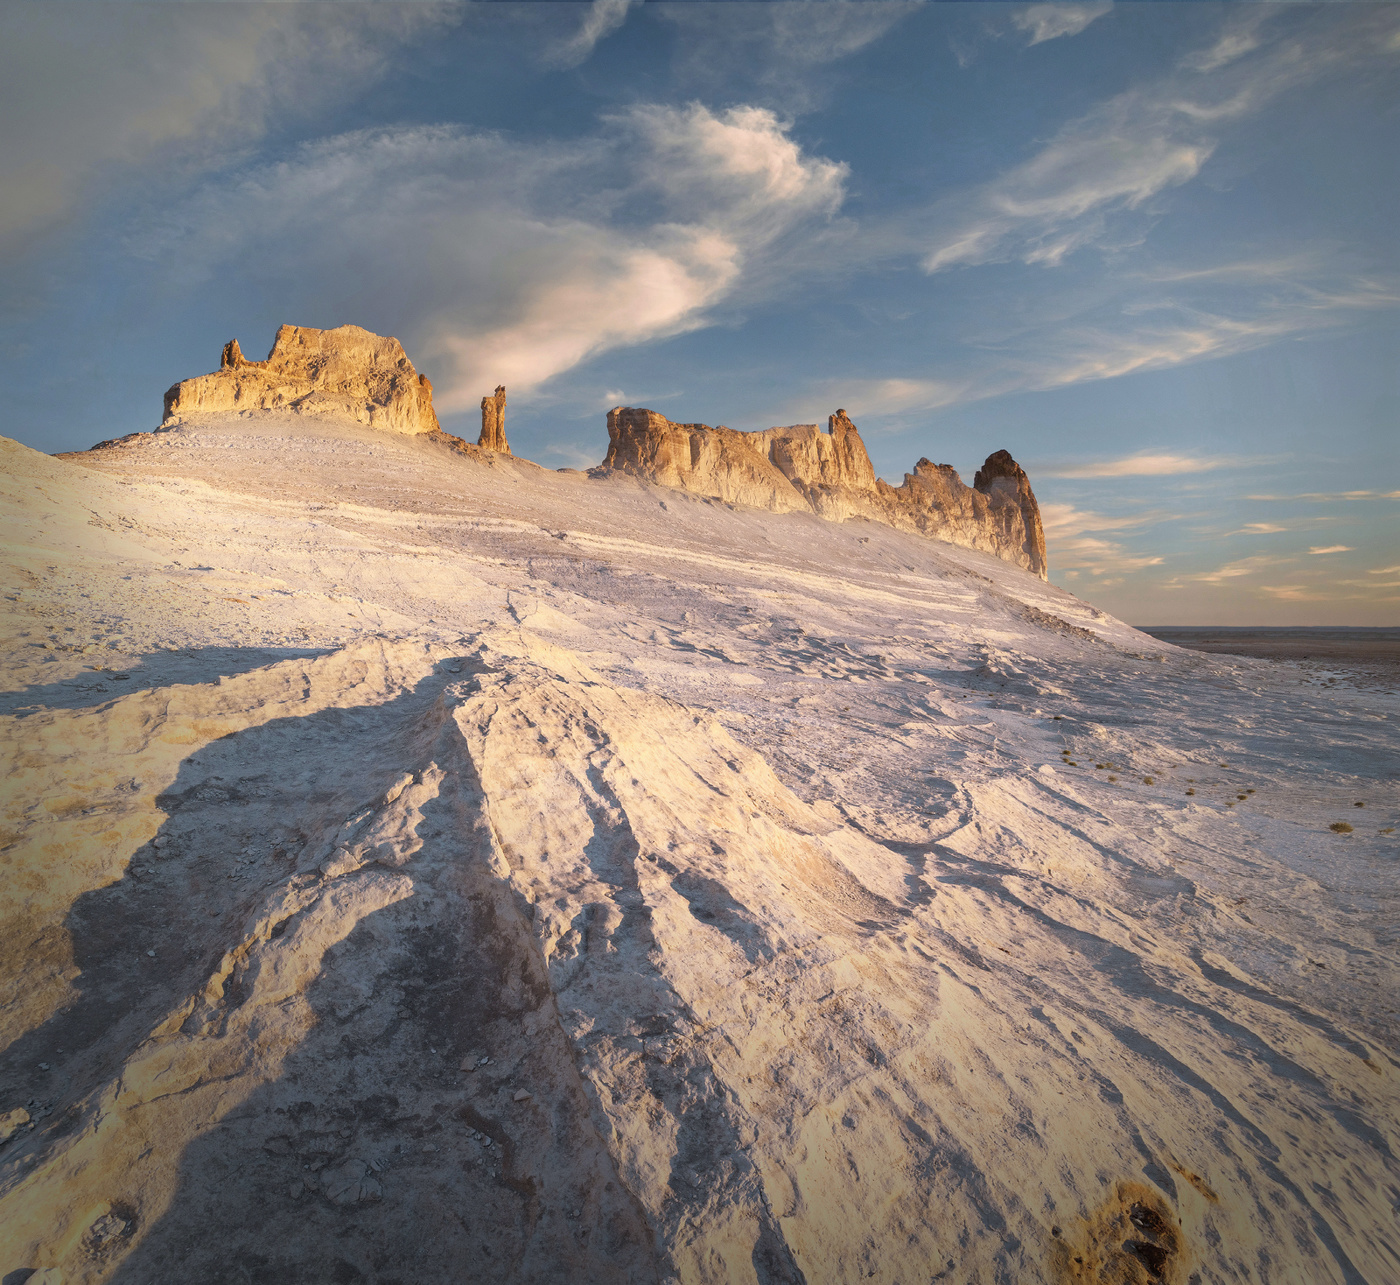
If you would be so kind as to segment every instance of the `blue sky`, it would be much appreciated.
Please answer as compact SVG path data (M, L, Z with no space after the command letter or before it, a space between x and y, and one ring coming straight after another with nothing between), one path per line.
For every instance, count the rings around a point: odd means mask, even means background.
M502 381L510 388L507 429L516 452L551 466L597 463L606 448L605 409L620 402L746 430L817 420L844 406L863 430L878 472L895 483L922 455L970 474L991 450L1006 447L1027 467L1046 515L1052 580L1136 624L1394 624L1400 617L1400 237L1400 5L1225 3L920 4L832 0L786 3L223 4L30 3L0 7L0 254L9 435L51 451L153 426L169 383L213 368L228 337L260 356L279 324L358 325L398 337L433 382L445 427L475 438L480 397Z

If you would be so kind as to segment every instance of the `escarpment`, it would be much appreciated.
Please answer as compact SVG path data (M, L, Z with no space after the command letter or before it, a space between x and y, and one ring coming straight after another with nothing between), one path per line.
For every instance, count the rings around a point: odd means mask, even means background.
M697 423L676 423L646 408L616 407L608 413L609 447L605 460L591 474L627 473L667 487L775 512L810 512L837 523L860 518L992 554L1044 578L1047 573L1045 541L1037 502L1025 472L1005 450L991 454L968 487L952 467L921 459L898 487L877 477L859 430L842 408L829 417L826 429L805 423L752 433ZM381 430L422 437L483 461L513 456L505 434L506 389L500 385L481 401L481 433L475 446L442 431L432 405L432 384L414 368L399 342L350 325L328 330L283 325L266 360L248 361L235 339L224 347L219 371L179 382L166 393L164 428L195 422L203 415L279 411L348 419ZM101 446L133 445L137 435Z
M615 470L702 495L779 512L810 511L833 522L862 517L907 531L988 552L1046 579L1046 547L1038 506L1026 474L1005 450L990 455L969 488L952 467L921 459L897 488L877 477L857 428L842 409L829 417L827 431L812 423L745 433L722 426L673 423L660 414L643 408L618 407L608 413L609 450L599 473Z
M250 361L243 356L236 338L225 346L219 371L179 382L165 393L165 424L177 423L197 415L234 412L279 411L345 417L378 429L408 434L428 433L440 429L432 403L432 384L417 372L397 339L379 336L352 324L328 330L282 325L266 361Z

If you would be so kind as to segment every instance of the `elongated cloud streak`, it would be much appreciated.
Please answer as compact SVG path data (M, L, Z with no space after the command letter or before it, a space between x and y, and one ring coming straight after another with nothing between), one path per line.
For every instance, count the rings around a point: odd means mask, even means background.
M202 266L232 255L250 272L274 279L294 262L302 294L341 300L345 314L368 319L380 330L399 329L435 368L441 408L463 410L500 382L522 393L606 349L642 343L706 324L707 313L792 234L833 215L843 201L846 167L803 152L774 113L750 106L716 113L696 104L683 109L642 105L605 119L595 134L567 144L526 143L450 127L365 131L310 144L284 163L257 169L205 193L144 247L151 258ZM356 263L356 275L346 280L345 263Z
M1112 10L1114 0L1094 0L1090 3L1049 3L1033 4L1016 14L1012 20L1014 27L1030 35L1029 44L1034 45L1056 38L1078 34L1096 20Z

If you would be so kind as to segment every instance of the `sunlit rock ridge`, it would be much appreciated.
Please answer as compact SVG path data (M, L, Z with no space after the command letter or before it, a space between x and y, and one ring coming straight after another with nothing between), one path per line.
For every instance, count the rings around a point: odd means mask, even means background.
M608 414L610 445L602 469L626 472L670 487L778 512L809 511L834 522L864 517L900 529L993 554L1043 578L1047 576L1046 546L1038 506L1026 474L1005 450L990 455L969 488L951 466L920 459L898 488L877 477L859 432L843 409L830 416L825 434L814 423L747 432L695 423L674 423L653 410L618 406Z
M1046 547L1038 506L1026 474L1005 450L990 455L969 488L951 466L920 459L898 488L877 477L858 430L842 408L829 418L827 432L810 423L749 433L695 423L674 423L656 411L619 406L608 413L609 450L596 473L624 472L664 486L776 512L809 511L834 522L863 518L991 554L1046 578ZM179 382L165 394L164 428L206 415L274 411L348 418L373 428L409 434L440 433L429 380L417 372L399 342L350 325L328 330L282 325L265 362L245 359L236 338L224 347L219 371ZM510 455L505 432L506 389L501 386L483 400L479 449Z
M176 423L192 415L235 412L282 411L345 417L378 429L409 434L432 432L440 428L432 404L432 384L417 372L397 339L378 336L358 326L347 325L328 330L282 325L265 362L245 359L235 338L225 346L219 371L179 382L165 393L165 425Z

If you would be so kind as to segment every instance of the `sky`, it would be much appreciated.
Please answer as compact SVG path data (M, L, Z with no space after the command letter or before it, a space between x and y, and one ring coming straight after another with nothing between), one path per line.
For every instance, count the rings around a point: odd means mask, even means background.
M213 369L228 338L259 358L280 325L356 325L397 337L431 381L444 428L476 440L481 396L508 386L507 432L516 453L554 468L601 462L609 406L644 405L676 419L754 430L850 412L881 475L897 485L921 456L971 475L989 452L1007 448L1028 471L1045 519L1052 582L1137 625L1395 625L1400 611L1400 6L1380 3L922 3L897 0L782 0L776 3L190 3L0 3L0 376L7 390L4 434L52 452L155 426L169 384Z

